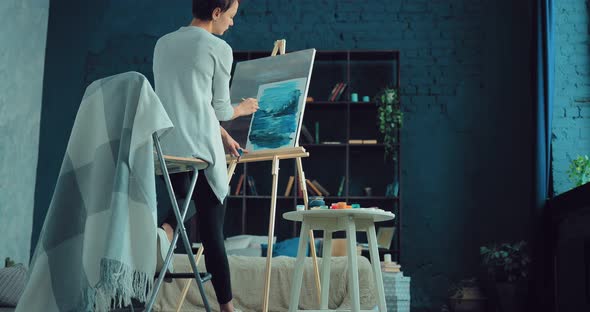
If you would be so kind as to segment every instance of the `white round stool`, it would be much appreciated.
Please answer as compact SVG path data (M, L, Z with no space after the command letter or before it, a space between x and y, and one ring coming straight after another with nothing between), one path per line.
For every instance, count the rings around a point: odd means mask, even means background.
M293 211L282 214L285 219L293 221L302 221L298 251L290 294L289 312L297 311L303 276L304 262L307 250L310 230L324 230L324 236L321 273L321 294L320 311L328 311L328 299L330 279L331 248L332 232L346 230L349 268L349 285L352 307L352 311L356 312L360 311L358 268L356 250L356 231L367 231L371 263L378 294L378 306L380 312L387 312L378 249L375 227L374 223L393 219L395 214L378 209L360 209L316 210Z

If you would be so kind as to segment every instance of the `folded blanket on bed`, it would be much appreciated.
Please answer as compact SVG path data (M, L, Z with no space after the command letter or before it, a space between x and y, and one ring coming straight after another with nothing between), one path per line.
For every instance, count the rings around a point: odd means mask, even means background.
M28 283L17 307L18 312L45 311L107 311L113 302L116 306L129 304L132 297L144 302L153 282L156 263L156 197L152 134L157 131L172 127L170 120L146 78L139 73L129 72L95 81L87 88L77 114L52 199L31 265Z
M244 311L261 311L264 285L266 258L258 257L229 256L234 304L238 308ZM296 258L282 256L273 258L272 265L269 307L269 311L288 311L292 277ZM341 309L350 308L350 302L348 284L348 265L346 257L332 257L330 281L329 309ZM376 304L376 290L371 267L369 261L364 257L358 257L360 300L362 309L372 309ZM318 309L319 305L316 292L312 258L306 258L304 276L299 305L299 309ZM155 307L155 311L176 311L181 293L187 280L178 279L171 283L165 283L159 294ZM192 285L181 311L204 311L201 299L194 281L191 281ZM175 271L190 272L190 266L186 255L175 255ZM205 286L208 299L214 311L218 311L218 307L211 282L207 282ZM199 266L200 271L205 271L204 259L200 259ZM322 259L318 257L318 263L321 267Z

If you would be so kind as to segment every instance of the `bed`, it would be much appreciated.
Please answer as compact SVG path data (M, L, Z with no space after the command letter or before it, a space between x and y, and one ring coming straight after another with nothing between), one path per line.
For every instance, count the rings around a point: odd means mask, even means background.
M235 308L245 311L262 311L262 303L266 258L230 255L228 258L230 266ZM288 311L288 306L291 282L295 261L293 257L280 256L273 258L272 264L269 311ZM350 307L350 303L348 287L347 257L332 257L330 282L329 309L345 309ZM376 304L376 294L371 267L367 258L360 256L358 260L359 276L360 300L362 309L373 309ZM168 283L164 283L156 302L155 311L176 311L177 305L186 280L179 279ZM306 258L304 278L299 305L299 309L318 309L313 270L312 258ZM196 285L193 280L191 289L180 311L204 311L201 299L196 289ZM174 265L175 271L190 272L190 267L186 255L175 255ZM205 286L213 311L219 311L211 283L207 282ZM205 272L204 258L199 262L199 269ZM321 265L321 258L318 258L318 264Z

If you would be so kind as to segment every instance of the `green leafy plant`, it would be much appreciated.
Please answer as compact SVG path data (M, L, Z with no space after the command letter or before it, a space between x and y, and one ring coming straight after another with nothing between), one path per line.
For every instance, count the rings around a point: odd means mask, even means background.
M482 257L482 263L485 268L492 279L498 282L514 282L520 280L526 280L528 276L529 265L531 261L529 255L526 241L520 241L515 243L490 244L490 245L480 247L480 254Z
M583 156L579 156L572 160L570 164L569 169L567 172L570 179L575 185L576 187L584 184L590 182L590 160L587 154Z
M395 146L397 142L397 131L402 127L403 121L403 112L401 108L398 91L397 89L388 87L383 89L374 97L378 107L378 111L377 115L379 131L383 134L385 147L385 157L390 156L392 160L396 160Z

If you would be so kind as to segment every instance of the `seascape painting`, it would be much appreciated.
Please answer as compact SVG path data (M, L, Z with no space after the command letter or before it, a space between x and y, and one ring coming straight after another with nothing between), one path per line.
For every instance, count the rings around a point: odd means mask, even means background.
M265 104L260 103L260 110L256 113L259 119L255 124L252 116L244 116L221 124L239 144L251 150L277 148L274 146L291 147L296 145L300 132L308 89L315 57L315 49L307 49L279 55L259 58L238 62L232 75L230 94L231 104L236 105L244 98L257 98ZM277 112L278 108L261 111L266 104L274 106L276 101L282 101L290 97L287 93L288 87L293 92L290 96L295 97L299 96L299 100L292 102L290 108L297 108L297 116L292 120ZM284 133L275 134L280 124ZM252 142L256 145L250 145L249 136L252 136ZM271 118L278 118L274 125ZM270 113L273 117L263 116ZM285 108L284 113L290 111ZM285 143L288 139L290 143Z
M259 103L259 109L254 115L251 120L246 148L252 151L285 147L294 147L297 139L298 129L300 118L303 111L305 96L307 78L294 79L260 85L257 96Z

